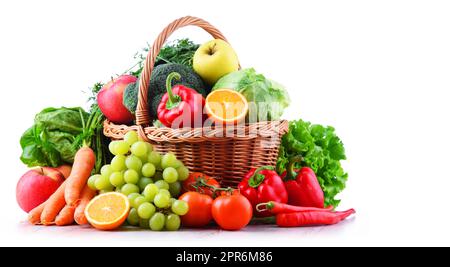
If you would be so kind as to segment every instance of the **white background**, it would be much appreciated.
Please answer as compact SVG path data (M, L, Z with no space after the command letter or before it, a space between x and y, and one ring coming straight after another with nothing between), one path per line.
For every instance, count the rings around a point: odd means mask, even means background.
M196 246L352 245L450 245L450 210L448 206L450 145L449 126L450 104L450 4L445 1L180 1L165 1L19 1L2 1L0 5L0 67L2 91L1 104L1 163L2 169L0 237L0 245L143 245ZM350 175L346 190L340 195L342 202L340 209L355 207L357 216L336 226L290 229L251 227L239 232L227 232L212 230L161 233L134 231L107 233L88 229L31 227L25 222L26 216L15 203L15 183L26 169L20 162L19 138L22 132L32 124L34 114L48 106L77 106L85 104L86 95L81 92L98 80L107 80L112 74L120 73L133 63L133 54L155 38L161 29L174 19L186 15L193 15L206 19L223 31L237 52L244 67L252 67L285 85L291 94L293 105L284 113L287 119L302 118L317 123L333 125L344 142L348 158L344 165ZM177 33L175 38L188 36L198 42L209 40L208 35L195 28L188 28Z

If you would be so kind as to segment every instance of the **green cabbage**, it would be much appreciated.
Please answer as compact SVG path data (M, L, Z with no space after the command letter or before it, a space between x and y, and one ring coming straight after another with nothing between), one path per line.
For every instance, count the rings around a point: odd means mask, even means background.
M249 116L248 118L249 122L271 120L278 120L283 115L284 109L288 107L290 103L290 99L288 93L282 85L266 78L261 74L257 74L253 68L249 68L230 73L217 81L212 90L223 89L225 88L234 90L243 94L249 103Z

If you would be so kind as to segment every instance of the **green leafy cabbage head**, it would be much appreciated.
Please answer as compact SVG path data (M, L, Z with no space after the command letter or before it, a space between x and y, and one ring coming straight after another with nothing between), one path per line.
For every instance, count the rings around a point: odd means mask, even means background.
M212 90L223 89L231 89L241 93L246 98L249 103L249 115L248 119L251 122L269 120L278 120L283 115L284 109L288 107L290 103L290 99L288 94L284 87L278 83L268 79L264 75L256 73L255 69L249 68L233 72L222 77L214 86Z

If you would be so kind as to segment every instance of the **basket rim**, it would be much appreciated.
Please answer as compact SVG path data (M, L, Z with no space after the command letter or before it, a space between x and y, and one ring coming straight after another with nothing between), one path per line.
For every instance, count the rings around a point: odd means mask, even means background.
M269 138L273 137L278 138L288 132L288 120L264 121L242 125L231 128L214 127L196 128L186 128L174 129L165 127L161 128L151 126L145 127L137 125L133 125L115 124L106 119L103 124L104 135L111 138L118 139L122 139L125 133L132 130L137 131L142 138L146 138L154 142L169 142L173 143L186 142L196 143L199 142L212 141L217 142L233 140L250 140L258 138Z

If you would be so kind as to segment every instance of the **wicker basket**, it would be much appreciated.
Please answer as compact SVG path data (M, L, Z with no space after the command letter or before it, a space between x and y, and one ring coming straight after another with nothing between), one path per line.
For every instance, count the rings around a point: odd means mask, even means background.
M188 16L176 20L167 26L156 39L147 56L140 80L138 102L136 113L136 125L132 126L114 124L106 120L104 124L104 135L114 139L122 139L127 132L133 130L137 131L142 138L153 144L154 148L161 153L172 152L192 171L198 171L220 179L223 185L235 187L250 168L265 165L275 166L282 135L288 131L288 121L279 121L261 122L238 126L233 129L219 127L203 128L183 128L179 129L147 127L151 124L147 107L147 95L148 87L155 60L160 50L170 35L179 28L192 25L200 27L217 39L227 40L222 33L207 22L198 18Z

